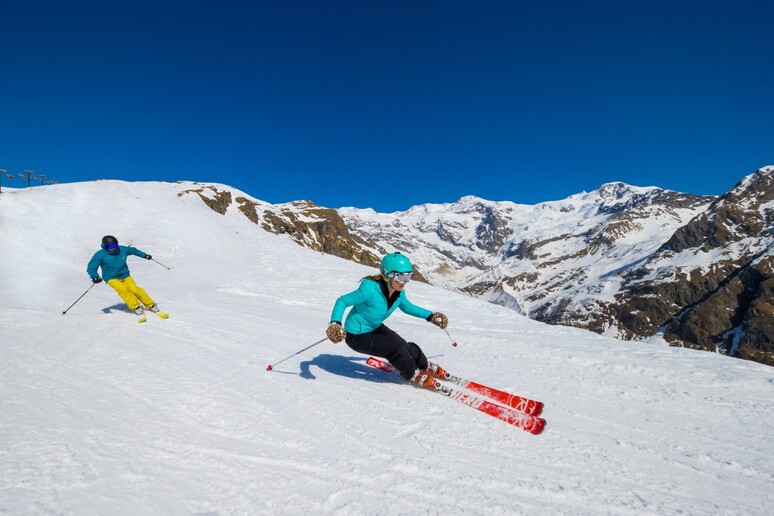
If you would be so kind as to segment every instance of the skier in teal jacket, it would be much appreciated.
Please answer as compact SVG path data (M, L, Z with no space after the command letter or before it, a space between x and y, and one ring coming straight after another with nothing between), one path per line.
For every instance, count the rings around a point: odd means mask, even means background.
M340 297L336 300L326 334L332 342L337 343L344 340L350 348L357 352L376 356L387 359L400 373L408 381L414 380L420 377L418 373L428 368L428 360L419 346L412 342L408 342L395 332L382 323L397 309L415 317L426 319L442 329L448 326L448 318L440 312L433 312L413 304L408 299L404 290L414 271L410 261L406 256L396 252L384 256L381 262L381 274L363 278L358 289ZM346 307L353 307L347 316L343 328L341 324Z
M161 312L158 306L142 287L138 286L131 276L127 263L128 256L132 255L151 260L152 256L136 248L129 246L122 246L118 244L118 240L112 235L105 235L102 240L101 249L95 253L87 265L87 273L95 284L104 281L113 288L130 309L140 317L140 323L145 321L144 309L146 308L163 318L168 318L167 312ZM101 278L98 272L98 268L101 269Z

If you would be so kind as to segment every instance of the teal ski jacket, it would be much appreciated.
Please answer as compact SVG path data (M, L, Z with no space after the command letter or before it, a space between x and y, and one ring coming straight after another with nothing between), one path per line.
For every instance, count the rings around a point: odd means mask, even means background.
M101 267L102 278L106 283L113 279L124 279L130 275L130 272L127 265L127 259L129 255L135 255L144 259L148 254L133 247L119 245L117 253L109 253L103 248L96 252L88 263L86 271L92 279L98 277L97 268Z
M331 322L341 322L346 307L353 306L346 319L344 329L349 333L357 335L370 332L376 329L398 308L405 313L420 318L428 320L433 315L431 311L413 304L408 300L404 291L395 292L390 299L388 292L387 284L382 281L376 281L366 278L361 281L360 287L356 290L340 297L336 301L331 316Z

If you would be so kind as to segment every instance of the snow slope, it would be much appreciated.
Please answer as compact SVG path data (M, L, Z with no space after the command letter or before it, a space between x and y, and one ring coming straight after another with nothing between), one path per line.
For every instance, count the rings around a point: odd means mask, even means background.
M545 401L547 430L536 437L440 396L405 385L364 365L365 357L327 341L267 372L265 367L322 338L334 300L373 270L297 246L285 237L268 234L237 213L216 214L194 196L177 196L192 184L98 182L5 191L0 197L0 509L2 514L659 514L774 514L774 440L774 368L703 352L618 341L581 330L539 324L502 307L426 285L411 283L408 292L414 303L447 313L456 349L445 334L424 321L396 313L387 324L420 344L431 358L453 372ZM91 286L84 268L105 233L148 252L171 269L134 257L129 259L133 276L172 317L139 325L108 286L98 284L64 316L61 312Z

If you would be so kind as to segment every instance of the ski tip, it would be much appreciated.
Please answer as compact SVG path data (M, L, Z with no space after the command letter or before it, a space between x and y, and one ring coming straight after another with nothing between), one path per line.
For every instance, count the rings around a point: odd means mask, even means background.
M536 435L542 433L545 427L546 423L545 419L539 418L535 418L535 421L531 428L528 430L531 434Z

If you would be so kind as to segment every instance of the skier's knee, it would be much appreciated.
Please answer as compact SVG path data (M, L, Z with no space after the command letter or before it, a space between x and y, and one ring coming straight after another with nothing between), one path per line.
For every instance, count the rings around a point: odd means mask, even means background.
M423 370L427 369L428 365L428 360L426 356L419 346L413 342L409 342L408 345L410 353L418 369Z

